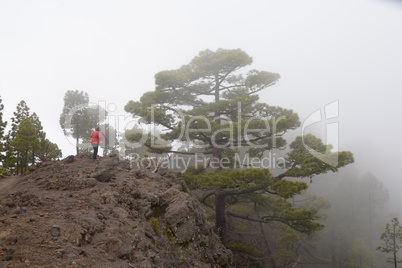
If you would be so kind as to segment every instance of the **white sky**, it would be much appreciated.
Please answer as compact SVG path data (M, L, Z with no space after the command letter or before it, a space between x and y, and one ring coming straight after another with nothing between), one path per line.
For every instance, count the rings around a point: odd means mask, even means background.
M175 69L187 63L203 49L240 48L254 58L253 68L280 73L282 77L279 83L262 94L262 100L267 103L293 109L300 114L302 121L315 111L335 101L339 101L339 117L335 119L339 124L339 149L353 151L364 172L371 171L380 179L395 182L402 179L398 172L400 166L402 110L401 106L402 72L402 5L400 1L382 0L348 0L326 1L319 0L211 1L176 1L101 1L97 0L77 1L58 1L0 0L0 92L5 108L5 117L9 122L18 102L23 99L31 109L39 115L49 139L59 144L64 156L75 153L74 148L63 135L59 122L65 91L78 89L88 93L92 102L104 101L117 107L114 116L127 117L122 107L130 100L138 100L143 93L154 89L154 74L164 69ZM321 127L325 130L325 121Z

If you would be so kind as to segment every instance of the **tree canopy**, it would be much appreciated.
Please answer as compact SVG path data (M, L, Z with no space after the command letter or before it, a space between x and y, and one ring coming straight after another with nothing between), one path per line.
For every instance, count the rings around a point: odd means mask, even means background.
M286 143L282 136L288 130L297 128L300 124L297 114L291 110L269 105L259 102L258 92L275 84L279 78L279 74L264 71L250 70L244 74L236 72L252 63L252 58L240 49L220 49L216 51L206 50L201 52L188 64L176 70L161 71L155 75L155 90L144 94L139 101L130 101L125 107L126 111L141 119L144 123L154 123L168 129L163 138L170 140L192 141L198 143L199 147L204 148L203 153L210 154L219 159L225 156L224 150L247 146L253 146L253 154L258 154L264 151L283 147ZM164 152L172 151L171 148L158 148ZM148 144L149 147L159 147L155 144Z

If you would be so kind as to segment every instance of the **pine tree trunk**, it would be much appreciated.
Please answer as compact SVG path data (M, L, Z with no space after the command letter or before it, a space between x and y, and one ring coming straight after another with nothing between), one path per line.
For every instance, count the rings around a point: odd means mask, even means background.
M18 151L17 153L16 162L16 166L17 176L19 174L20 170L20 155Z
M227 229L226 222L225 199L225 195L224 195L222 190L216 190L215 193L215 203L216 221L215 225L216 231L222 242L225 246L226 242Z
M223 154L223 150L222 148L218 148L215 146L219 145L215 142L220 139L220 133L217 134L219 135L216 135L214 140L212 140L213 146L213 150L212 154L214 159L212 160L218 165L215 169L216 173L222 170L223 168L221 164L222 162ZM219 79L219 75L215 73L215 85L214 89L215 99L215 103L219 102L220 100ZM214 117L216 118L213 120L219 124L221 124L221 115L220 111L215 111Z
M24 174L27 170L29 161L29 158L28 154L29 156L29 152L27 149L25 153L25 158L23 168L23 172Z
M223 150L222 148L218 148L214 147L212 150L213 162L209 165L215 169L215 172L219 172L223 170L222 162L223 154Z
M261 230L264 240L265 246L267 253L268 256L264 258L264 266L267 261L266 259L268 258L269 259L268 262L270 263L270 267L275 268L277 268L275 259L273 257L273 253L270 247L266 232L265 232L264 228L263 223L259 223L259 226ZM258 212L257 213L257 214L260 219L260 216Z
M394 268L397 268L397 259L396 252L395 249L393 253L394 255Z
M31 160L31 164L34 165L35 163L35 151L33 148L32 153Z
M79 153L79 139L77 136L76 141L76 155L80 154Z
M397 229L396 231L396 226L394 223L393 228L393 237L392 235L393 243L393 251L394 263L394 267L397 268L397 253L398 249L396 239L396 235Z

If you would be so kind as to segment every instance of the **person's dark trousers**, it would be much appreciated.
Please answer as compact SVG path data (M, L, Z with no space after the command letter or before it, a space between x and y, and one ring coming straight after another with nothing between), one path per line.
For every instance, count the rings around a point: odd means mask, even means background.
M93 153L93 159L96 159L97 158L98 150L98 144L94 143L92 143L93 149L94 150Z

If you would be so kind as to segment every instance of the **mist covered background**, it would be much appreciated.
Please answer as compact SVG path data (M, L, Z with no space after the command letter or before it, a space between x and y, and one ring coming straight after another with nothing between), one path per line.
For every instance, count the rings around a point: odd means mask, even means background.
M279 73L281 77L280 82L261 93L261 100L266 103L292 109L298 113L302 122L316 111L335 101L339 101L339 116L330 122L339 122L339 149L353 151L355 158L355 167L363 174L369 170L390 189L392 203L397 207L402 181L400 173L401 158L402 114L401 96L402 82L402 37L400 33L402 22L402 5L400 1L367 0L345 1L199 1L0 1L0 94L5 105L4 119L9 121L19 100L25 100L32 111L38 114L48 138L62 149L64 157L75 153L75 148L64 135L59 124L59 119L66 90L77 90L88 92L91 102L105 101L113 110L108 113L116 117L130 117L122 108L130 100L138 100L143 93L154 89L154 74L165 69L176 69L187 63L202 50L222 48L229 49L240 48L254 58L251 68ZM326 121L316 125L325 139Z

